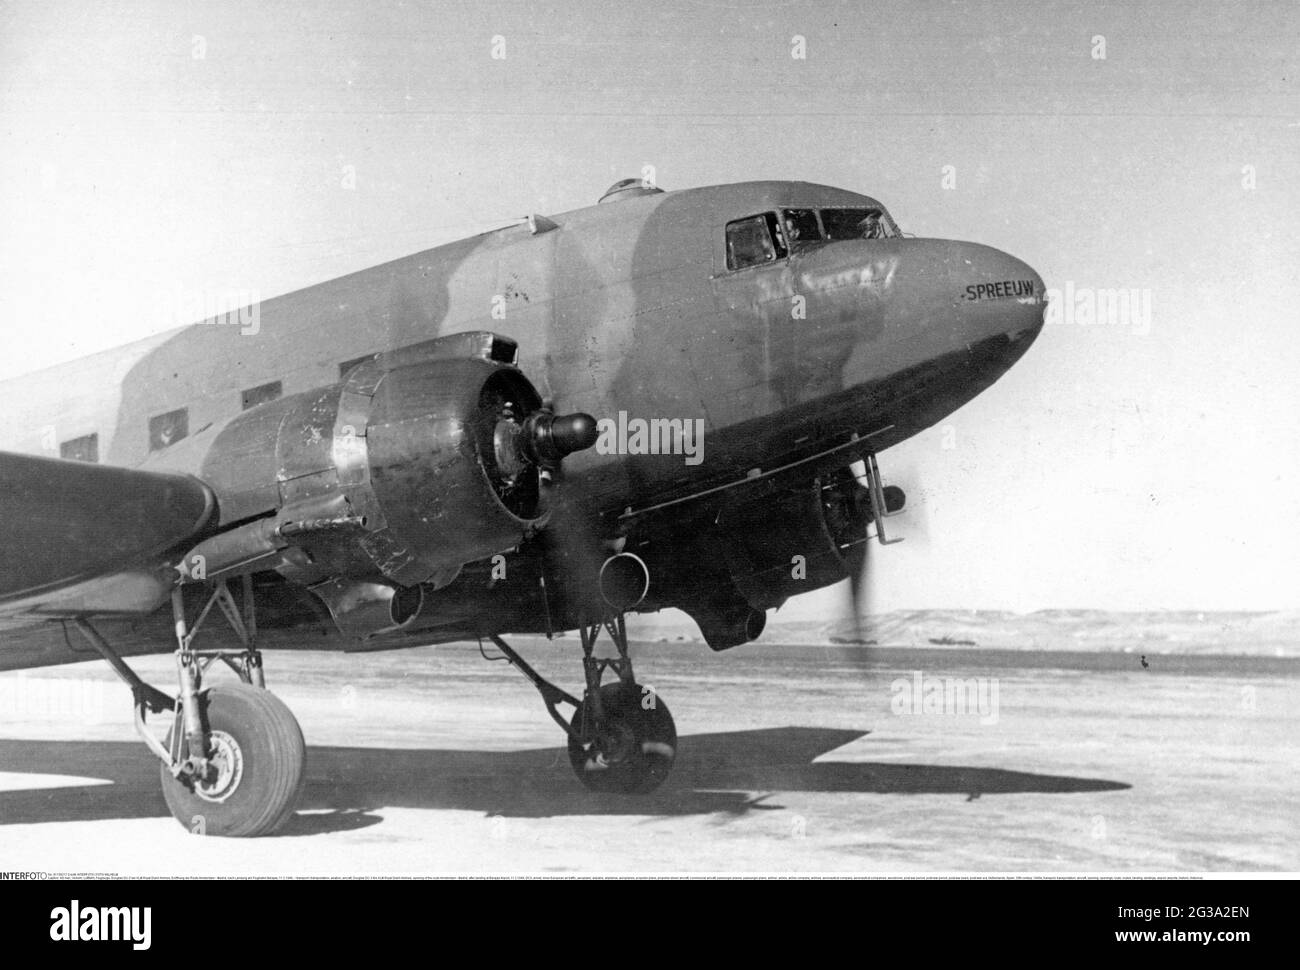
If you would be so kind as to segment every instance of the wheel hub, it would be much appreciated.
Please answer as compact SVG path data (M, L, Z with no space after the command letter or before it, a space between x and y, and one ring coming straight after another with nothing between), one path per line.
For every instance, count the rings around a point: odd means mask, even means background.
M626 761L638 747L634 732L622 722L604 726L598 735L596 745L603 760L608 764L617 764Z
M235 739L225 731L213 730L209 735L211 754L208 761L212 771L208 779L195 781L194 793L206 801L217 803L223 802L231 796L238 787L243 773L242 753Z

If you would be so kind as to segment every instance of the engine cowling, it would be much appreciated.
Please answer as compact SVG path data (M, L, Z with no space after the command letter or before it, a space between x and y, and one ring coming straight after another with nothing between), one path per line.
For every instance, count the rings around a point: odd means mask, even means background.
M366 360L349 371L339 383L279 400L241 414L222 429L205 459L202 476L217 493L223 523L244 522L196 547L188 558L201 557L208 580L227 572L273 569L316 592L344 631L356 635L399 628L410 613L411 597L387 594L425 584L435 589L452 581L464 564L510 549L545 522L539 503L541 470L596 440L595 420L581 414L559 417L544 409L536 388L512 365L514 344L495 337L480 355L448 354L464 345L441 342Z
M732 581L750 606L762 610L778 607L792 596L836 583L854 574L861 564L862 545L870 518L869 491L849 474L840 473L825 481L817 480L796 490L728 510L718 521L718 540Z
M649 608L680 607L695 619L711 648L719 651L753 640L762 632L766 610L781 606L789 597L831 585L853 575L861 566L865 536L871 515L869 492L847 468L826 477L775 491L723 508L711 527L683 540L628 545L646 563L649 579L646 601Z

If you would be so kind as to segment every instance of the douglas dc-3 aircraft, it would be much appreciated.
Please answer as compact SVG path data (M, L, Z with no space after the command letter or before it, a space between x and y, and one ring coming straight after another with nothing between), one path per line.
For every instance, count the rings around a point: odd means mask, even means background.
M675 725L665 703L634 681L624 615L676 606L694 618L710 648L723 651L758 638L768 609L854 574L871 534L884 542L883 516L902 507L901 490L883 487L875 455L941 420L996 381L1030 346L1044 323L1044 283L1026 263L985 245L906 236L879 202L854 192L800 182L754 182L670 192L625 179L590 207L481 234L0 385L6 420L0 428L0 670L104 658L133 689L137 730L158 761L166 802L180 823L212 835L255 836L273 832L291 815L304 776L305 744L294 715L264 685L262 648L373 650L489 638L533 684L566 735L573 769L595 791L644 794L663 782L677 753ZM579 698L542 679L503 637L580 630L586 684ZM176 697L145 684L122 658L175 651ZM166 741L145 725L148 714L170 713ZM204 684L218 660L240 678ZM602 631L616 650L596 655Z

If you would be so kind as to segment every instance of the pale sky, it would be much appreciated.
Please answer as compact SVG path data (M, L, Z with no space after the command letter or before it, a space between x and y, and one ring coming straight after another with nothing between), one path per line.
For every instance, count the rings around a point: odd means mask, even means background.
M990 243L1031 263L1051 287L1149 289L1151 327L1053 325L1005 379L945 424L882 456L884 474L909 489L911 509L893 522L908 542L877 551L879 607L1206 609L1300 607L1300 390L1300 231L1300 97L1296 96L1300 6L1292 3L560 3L185 3L0 3L0 325L5 339L0 378L103 349L188 321L173 317L178 292L251 290L264 298L493 227L529 212L558 212L593 203L609 183L650 166L665 189L762 178L801 179L860 191L882 200L907 232ZM782 616L822 615L839 592L795 600Z

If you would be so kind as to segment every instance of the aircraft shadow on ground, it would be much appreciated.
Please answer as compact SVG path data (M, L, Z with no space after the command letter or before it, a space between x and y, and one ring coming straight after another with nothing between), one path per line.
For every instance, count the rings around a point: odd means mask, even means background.
M563 748L502 752L464 750L309 747L308 778L299 813L283 831L284 835L308 835L363 828L380 822L385 808L451 809L514 817L545 817L575 815L631 815L676 816L778 809L771 797L787 791L878 795L951 794L971 799L995 794L1063 794L1124 790L1131 786L1121 782L983 767L847 761L813 760L865 736L863 731L790 727L684 736L674 771L662 788L650 796L617 796L589 793L572 774ZM0 825L65 821L165 817L168 813L159 788L159 769L139 744L131 742L55 742L0 740L0 771L94 777L113 784L0 792Z

